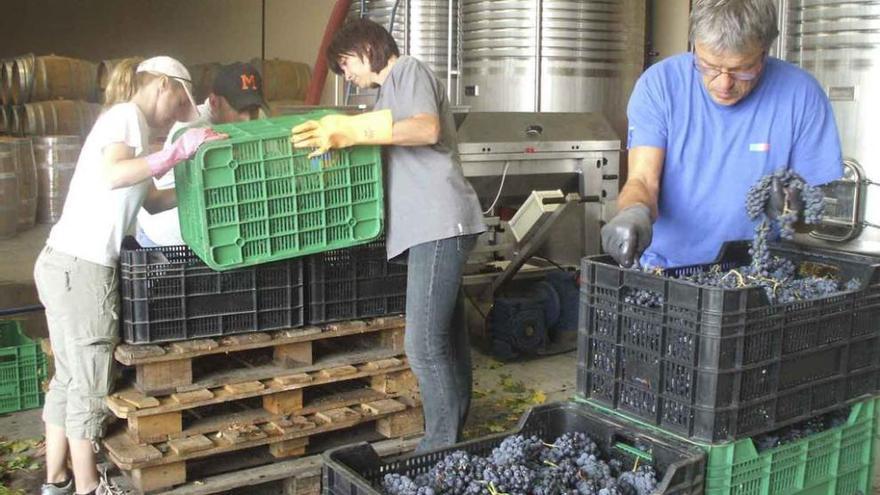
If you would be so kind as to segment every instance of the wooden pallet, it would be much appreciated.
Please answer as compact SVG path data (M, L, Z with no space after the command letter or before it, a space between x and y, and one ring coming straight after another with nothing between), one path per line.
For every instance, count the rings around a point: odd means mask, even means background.
M104 443L110 460L129 475L134 486L141 491L152 491L187 482L187 464L213 456L264 446L273 457L303 456L312 438L332 432L343 439L350 434L348 430L370 422L377 433L386 438L394 438L416 435L423 431L422 409L420 404L407 398L363 402L353 407L340 407L306 415L277 418L270 421L249 424L226 423L223 428L212 434L198 434L156 444L137 444L124 429L105 437Z
M156 495L210 495L238 490L239 493L248 493L253 487L275 482L281 484L281 492L290 495L319 495L321 491L322 460L320 455L309 455L304 457L277 461L250 467L235 469L230 472L203 477L188 471L188 476L192 481L168 490L159 491ZM382 457L402 455L411 451L419 444L420 436L377 441L372 443L374 449ZM115 476L112 481L125 490L135 490L129 479L123 476Z
M137 443L159 442L217 431L216 426L234 422L238 424L269 421L289 415L302 415L372 401L403 396L414 399L418 397L418 382L403 358L390 358L362 364L358 366L348 365L312 372L280 376L272 379L226 385L220 387L158 397L147 397L132 389L125 389L108 397L107 403L116 416L127 420L127 431ZM261 407L254 408L254 403L260 403Z
M202 339L155 345L121 345L116 347L115 358L119 363L135 368L134 386L141 394L155 396L209 389L239 381L246 382L269 379L294 373L305 373L346 364L362 363L403 354L405 317L395 316L362 321L358 320L330 324L322 327L306 327L297 329L236 335L213 339Z

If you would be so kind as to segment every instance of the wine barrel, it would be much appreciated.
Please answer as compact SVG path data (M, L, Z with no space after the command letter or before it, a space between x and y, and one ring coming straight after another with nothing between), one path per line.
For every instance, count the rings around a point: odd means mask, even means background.
M0 149L0 238L6 238L13 237L18 231L18 184L13 162L13 152Z
M11 96L11 90L13 69L14 59L6 59L1 61L0 62L0 100L4 106L12 103Z
M13 102L18 104L59 99L85 100L94 101L97 95L96 82L97 65L89 61L53 55L37 56L30 55L18 58L13 69L12 96Z
M33 138L33 145L37 174L38 191L37 212L37 223L56 223L60 218L79 155L82 141L79 136L44 136Z
M22 133L29 135L79 135L85 139L101 112L101 105L81 101L61 100L29 103L24 105L26 116L22 125Z
M19 136L23 135L25 116L25 110L23 105L9 105L9 134L15 136Z
M311 67L304 63L278 59L261 60L257 57L250 62L260 71L263 82L263 92L265 100L269 101L282 100L304 100L311 76Z
M221 66L219 63L207 63L203 64L193 64L189 68L193 84L193 94L197 104L201 104L212 91L213 83L215 77Z
M37 199L38 192L37 175L31 138L0 137L0 149L6 148L13 153L14 168L17 175L19 203L19 220L18 225L19 231L27 230L34 225L36 217Z
M25 54L14 59L10 76L9 96L9 102L12 104L20 105L28 101L33 83L33 75L35 60L36 58L34 54Z
M11 123L10 108L7 106L0 106L0 134L10 134Z

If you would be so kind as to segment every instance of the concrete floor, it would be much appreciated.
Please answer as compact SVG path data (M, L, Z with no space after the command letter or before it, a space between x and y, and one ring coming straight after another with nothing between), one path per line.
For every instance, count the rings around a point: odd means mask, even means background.
M534 403L568 400L574 393L575 385L576 355L574 351L554 356L514 363L500 363L474 349L472 353L474 365L474 398L465 433L466 437L473 438L512 427L523 410ZM33 264L48 235L49 226L40 225L11 239L0 241L0 309L38 303L32 280ZM39 409L0 416L0 440L34 439L43 436ZM42 477L40 469L15 479L12 487L23 489L30 494ZM29 332L34 336L46 336L42 313L27 315ZM880 469L875 469L875 486L880 486ZM880 489L875 489L874 494L880 494Z

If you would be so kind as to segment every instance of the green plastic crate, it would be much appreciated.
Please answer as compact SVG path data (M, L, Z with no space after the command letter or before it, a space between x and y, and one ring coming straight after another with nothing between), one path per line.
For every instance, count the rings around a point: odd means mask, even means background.
M381 153L379 146L361 146L332 151L320 158L308 159L309 149L294 149L289 141L292 127L308 120L319 118L333 112L317 111L312 113L213 126L214 130L228 134L230 138L203 144L192 159L174 168L182 235L188 245L207 265L216 270L224 270L307 255L361 244L374 240L382 234L384 218L384 198Z
M24 335L19 321L3 320L0 324L0 414L35 408L42 406L44 395L41 388L41 383L47 378L47 364L46 359L38 343Z
M651 428L660 433L701 446L708 452L705 495L871 495L875 444L877 440L880 415L880 398L873 398L853 405L846 424L759 453L750 438L722 444L703 444L662 430L654 426L588 400L576 398L576 402L587 403L593 407Z

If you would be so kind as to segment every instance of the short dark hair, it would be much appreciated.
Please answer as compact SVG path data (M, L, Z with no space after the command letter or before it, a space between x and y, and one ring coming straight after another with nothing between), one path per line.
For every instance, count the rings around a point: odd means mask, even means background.
M330 70L337 74L344 74L338 62L341 56L352 54L364 58L369 61L372 71L377 73L386 67L388 61L392 56L396 57L400 55L397 44L391 34L382 26L366 18L349 21L335 34L325 53Z

